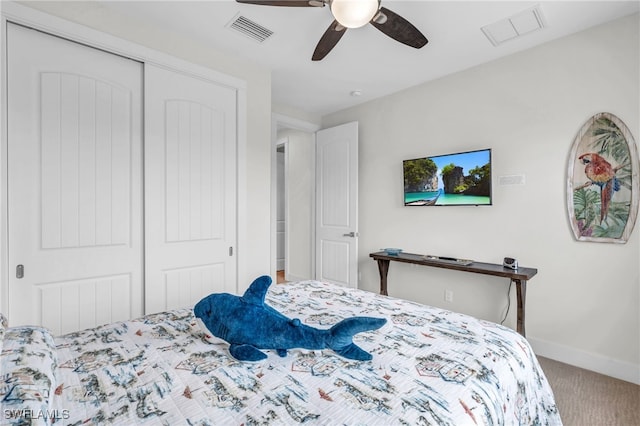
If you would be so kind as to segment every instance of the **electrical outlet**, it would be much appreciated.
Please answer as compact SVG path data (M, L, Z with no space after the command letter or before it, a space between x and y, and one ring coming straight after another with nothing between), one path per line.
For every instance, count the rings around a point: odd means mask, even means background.
M446 302L453 302L453 291L451 290L445 290L445 294L444 298Z

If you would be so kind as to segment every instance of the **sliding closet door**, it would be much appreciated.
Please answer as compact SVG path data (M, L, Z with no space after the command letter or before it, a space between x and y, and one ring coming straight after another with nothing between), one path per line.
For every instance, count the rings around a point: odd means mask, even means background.
M213 292L236 292L236 257L234 252L236 237L236 91L201 79L146 64L145 69L145 275L145 309L147 313L180 307L191 307L201 298Z
M62 333L140 315L142 311L142 140L142 65L134 61L16 25L8 24L8 175L9 317L12 325L40 324Z

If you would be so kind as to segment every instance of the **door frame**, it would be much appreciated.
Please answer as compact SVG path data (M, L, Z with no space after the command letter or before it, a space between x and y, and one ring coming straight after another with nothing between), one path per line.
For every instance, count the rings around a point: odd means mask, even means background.
M272 133L271 138L272 142L271 151L271 217L270 225L271 229L271 268L270 275L276 278L277 264L277 229L276 225L277 215L277 156L276 152L278 144L278 130L284 128L294 129L312 134L313 143L315 147L315 133L322 127L318 124L274 112L272 115ZM311 237L312 243L312 257L311 261L312 275L315 276L315 231ZM315 215L315 197L313 197L314 203L312 211ZM285 252L285 262L287 262L287 255Z
M236 239L238 248L248 246L247 217L246 146L247 142L247 82L243 80L206 67L189 62L170 55L100 31L92 28L63 19L29 7L10 2L1 2L0 7L0 197L0 312L8 312L8 279L11 269L8 263L8 229L7 206L8 199L7 148L7 80L6 76L7 58L6 34L8 21L38 30L144 63L150 63L217 83L235 89L237 102L237 144L236 148L237 198L236 212L237 234ZM244 257L241 250L236 249L236 290L239 282L245 282L248 278L239 272L247 270L249 260Z
M288 220L290 215L288 210L289 204L289 179L288 175L289 163L289 138L286 137L277 139L276 146L276 165L275 170L276 176L274 184L276 187L276 200L275 213L274 217L276 230L276 271L280 270L278 264L279 258L278 253L280 248L279 245L280 244L278 236L279 232L284 232L283 249L284 264L282 265L285 272L284 280L288 280L286 275L289 268L289 251L290 245L287 240L289 234L288 230L289 222ZM281 166L278 157L280 147L284 149L283 162ZM284 181L281 187L278 181L278 177L280 172L280 167L282 167L283 181ZM283 209L282 216L278 216L277 210L281 202L282 197ZM279 231L279 223L282 219L284 223L284 229Z

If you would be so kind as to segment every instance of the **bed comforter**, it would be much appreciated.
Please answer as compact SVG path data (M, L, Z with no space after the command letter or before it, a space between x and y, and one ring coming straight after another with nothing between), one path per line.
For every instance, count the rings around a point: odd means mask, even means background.
M153 424L166 425L273 425L303 424L337 425L562 425L551 389L527 341L509 328L456 313L390 297L315 281L271 286L265 302L284 314L318 328L327 328L344 317L359 315L386 317L389 322L379 330L358 334L353 341L373 354L373 361L361 362L344 359L330 351L291 350L285 358L270 350L267 360L254 363L240 362L230 357L227 343L215 338L212 344L196 326L191 308L149 315L130 321L114 323L53 338L46 329L35 327L3 328L0 389L1 424L109 425Z

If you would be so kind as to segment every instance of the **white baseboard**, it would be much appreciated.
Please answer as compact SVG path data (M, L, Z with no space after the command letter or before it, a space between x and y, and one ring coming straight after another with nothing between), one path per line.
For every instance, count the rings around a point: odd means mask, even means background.
M636 384L640 385L640 364L636 364L609 358L593 353L578 350L574 348L543 340L534 338L527 338L533 349L535 354L561 362L609 376Z

